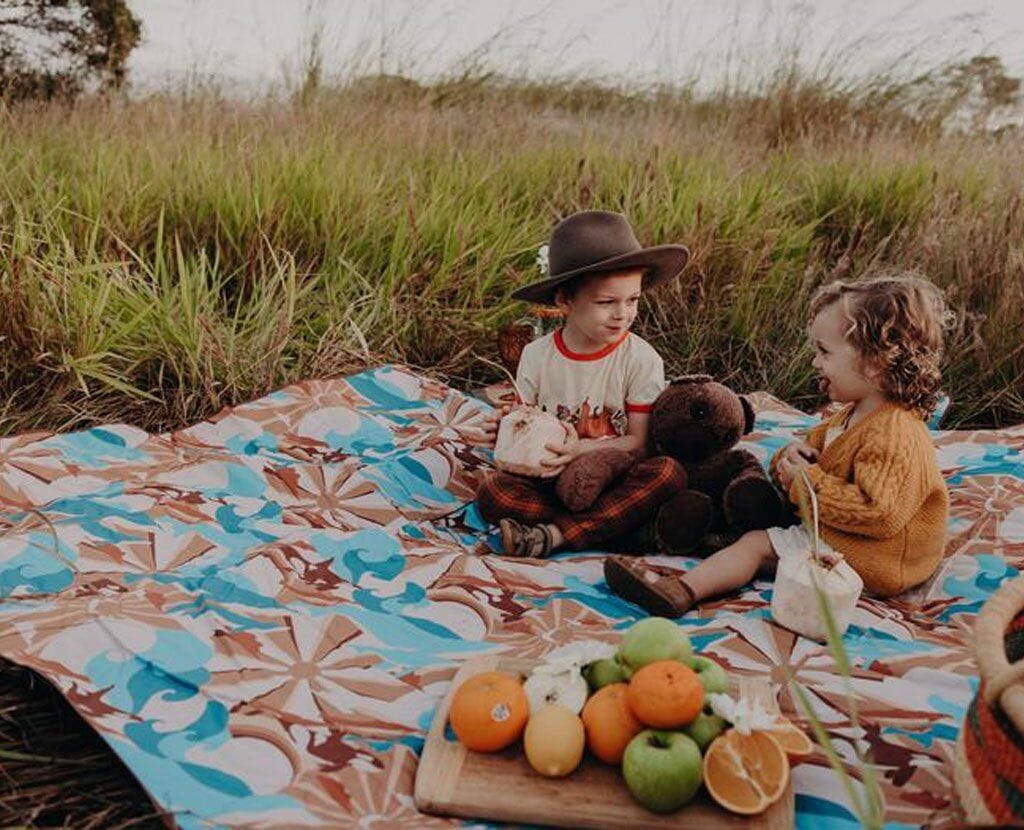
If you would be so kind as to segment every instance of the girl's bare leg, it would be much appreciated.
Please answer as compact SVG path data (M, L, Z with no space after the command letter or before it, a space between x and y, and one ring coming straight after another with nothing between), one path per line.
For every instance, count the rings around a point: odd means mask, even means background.
M702 600L716 595L733 591L748 583L760 571L774 571L776 556L765 530L749 531L735 543L713 554L681 577L674 575L664 575L636 558L627 556L610 556L603 562L606 582L613 593L643 607L651 614L668 617L679 617Z
M703 560L694 568L685 573L684 580L693 593L695 600L699 601L736 590L751 581L759 570L773 566L777 558L766 531L756 530L748 532L733 544L716 552Z

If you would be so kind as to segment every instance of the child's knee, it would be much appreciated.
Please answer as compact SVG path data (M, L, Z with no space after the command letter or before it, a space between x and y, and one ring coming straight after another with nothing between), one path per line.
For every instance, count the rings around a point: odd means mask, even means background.
M643 460L637 465L637 469L644 475L649 476L651 480L659 483L661 487L673 493L685 488L687 483L687 473L682 464L675 459L667 456L653 456Z
M509 507L501 497L503 489L498 481L500 473L488 473L482 480L478 487L476 498L478 510L482 518L490 524L497 524L500 519L511 516Z
M747 552L751 559L755 560L758 570L773 570L778 558L768 534L765 530L752 530L744 534L739 541Z
M476 499L478 511L483 519L490 524L497 524L502 518L511 518L523 522L535 523L549 520L554 513L550 500L538 491L534 490L516 477L500 471L496 471L487 474L478 486Z
M688 480L686 470L680 462L673 458L663 455L660 459L659 473L667 480L668 486L674 490L681 490L686 487Z

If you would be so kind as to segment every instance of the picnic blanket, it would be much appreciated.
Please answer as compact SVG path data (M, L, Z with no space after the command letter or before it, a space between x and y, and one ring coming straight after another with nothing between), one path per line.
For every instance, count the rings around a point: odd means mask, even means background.
M547 561L510 560L486 553L488 535L472 505L474 483L490 458L464 441L489 408L478 400L400 367L385 367L339 380L302 382L181 431L157 436L121 424L61 435L35 434L0 439L0 654L45 676L111 747L177 827L441 827L456 823L419 814L411 799L418 754L433 713L460 661L492 649L536 657L577 638L613 640L643 612L607 592L597 554L564 554ZM827 649L773 625L768 613L771 583L758 581L741 594L705 606L681 620L697 648L716 657L733 672L766 675L781 684L788 665L808 690L841 753L854 767L853 740L873 752L892 825L942 824L957 818L951 768L956 734L977 682L968 637L978 608L999 584L1017 573L1024 551L1024 427L999 431L935 433L940 461L953 495L947 556L933 580L895 601L862 600L846 637L862 731L852 728L845 691ZM853 824L844 790L820 753L794 770L799 827L845 827ZM762 459L815 419L759 393L757 427L748 444ZM783 711L797 710L787 690L779 687Z

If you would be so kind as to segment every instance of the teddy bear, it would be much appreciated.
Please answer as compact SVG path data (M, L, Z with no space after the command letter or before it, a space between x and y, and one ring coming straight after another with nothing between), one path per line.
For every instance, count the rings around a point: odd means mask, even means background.
M707 375L690 375L673 380L655 401L649 422L648 455L668 455L681 463L687 472L687 486L661 506L652 526L643 529L641 536L622 541L626 547L655 544L662 552L674 554L707 554L728 545L745 532L788 523L788 510L754 454L735 447L740 438L752 431L756 414L748 400ZM556 488L559 498L572 510L586 509L632 463L628 453L612 449L592 451L574 460L560 475Z

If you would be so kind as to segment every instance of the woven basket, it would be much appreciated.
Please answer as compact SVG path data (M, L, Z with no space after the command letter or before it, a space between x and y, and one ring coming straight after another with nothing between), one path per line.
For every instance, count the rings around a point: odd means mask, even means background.
M499 356L506 369L512 374L516 374L522 352L526 345L538 336L533 326L520 323L515 323L501 327L497 334L497 341Z
M974 632L974 647L979 668L980 686L968 709L958 737L954 770L955 783L967 820L973 824L1024 825L1024 577L1019 577L1002 586L984 605L976 620Z
M564 318L562 311L556 308L532 305L527 316L501 328L497 334L497 342L500 359L511 374L515 375L522 352L526 345L533 340L546 334L558 327Z

